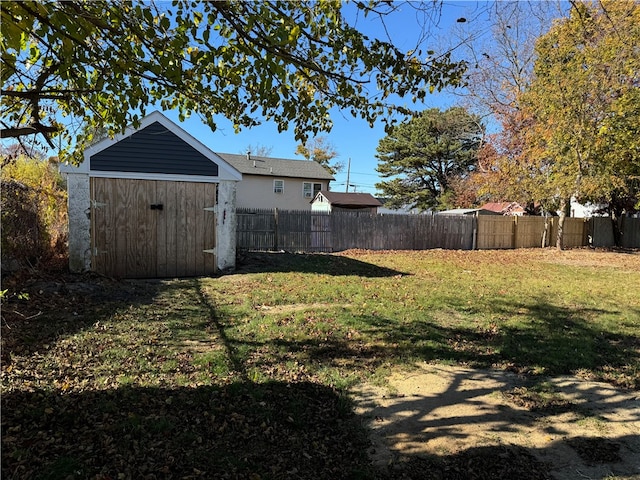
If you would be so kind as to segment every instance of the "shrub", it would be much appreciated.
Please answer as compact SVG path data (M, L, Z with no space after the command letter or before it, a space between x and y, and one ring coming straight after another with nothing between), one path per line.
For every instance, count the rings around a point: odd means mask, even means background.
M3 262L3 269L14 267L43 266L47 263L66 254L66 209L66 192L63 181L55 163L20 155L6 164L1 171L1 218L2 224L1 241Z

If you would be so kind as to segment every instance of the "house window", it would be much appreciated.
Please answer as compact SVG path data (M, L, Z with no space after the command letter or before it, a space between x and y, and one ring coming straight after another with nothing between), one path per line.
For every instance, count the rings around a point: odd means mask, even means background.
M303 182L303 196L306 198L311 198L315 197L316 194L321 191L322 187L322 184L320 183L307 182Z
M277 193L282 194L284 191L284 180L274 180L274 193Z

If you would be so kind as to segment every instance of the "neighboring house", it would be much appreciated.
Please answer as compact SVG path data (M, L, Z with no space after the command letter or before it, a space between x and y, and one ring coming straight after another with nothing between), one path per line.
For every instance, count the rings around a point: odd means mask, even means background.
M480 209L487 210L494 212L501 215L514 216L521 216L526 214L525 210L519 203L515 202L490 202L492 203L487 203L481 206Z
M500 215L493 211L480 208L471 209L473 208L466 209L459 208L458 209L454 209L442 211L437 212L438 215L473 215L477 214L482 215Z
M234 268L236 251L236 223L235 208L236 186L242 179L241 173L157 110L142 119L138 128L128 127L124 133L98 142L84 151L84 160L78 167L62 166L61 171L67 175L69 234L69 265L72 272L92 270L109 276L127 278L175 277L209 275L220 269Z
M318 192L329 190L329 182L335 178L316 161L273 158L260 156L219 153L218 155L243 174L243 178L238 186L236 200L238 208L298 210L311 210L310 202Z
M378 208L383 204L369 193L343 193L328 191L322 191L316 194L311 204L311 211L318 211L330 212L341 211L347 211L351 212L355 211L376 214Z
M579 203L575 197L572 197L570 203L570 211L569 213L571 217L585 218L589 218L595 216L607 216L601 212L606 209L606 205L589 203L583 204Z

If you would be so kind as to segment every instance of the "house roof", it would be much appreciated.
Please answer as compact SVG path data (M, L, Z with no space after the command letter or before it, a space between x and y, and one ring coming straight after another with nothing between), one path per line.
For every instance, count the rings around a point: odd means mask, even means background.
M321 195L325 197L327 201L334 206L343 207L379 207L383 204L369 193L342 193L330 191L321 191L316 195L316 199Z
M336 180L324 167L315 161L275 158L259 156L222 153L218 153L219 156L243 174L279 177L287 177L311 179L326 180Z
M474 209L473 208L469 209L457 208L459 209L454 209L442 211L437 212L437 214L442 215L472 215L476 213L483 215L496 215L497 213L493 211L482 208L478 208Z
M519 213L524 213L525 211L521 205L516 202L491 202L483 205L479 208L502 214Z

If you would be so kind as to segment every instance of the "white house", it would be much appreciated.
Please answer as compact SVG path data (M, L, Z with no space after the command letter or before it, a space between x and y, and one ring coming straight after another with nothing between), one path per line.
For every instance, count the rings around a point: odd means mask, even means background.
M328 190L330 182L335 179L325 168L314 161L276 158L258 156L217 153L222 159L242 173L242 179L237 188L236 204L238 208L298 210L310 210L312 198L319 192Z

